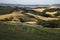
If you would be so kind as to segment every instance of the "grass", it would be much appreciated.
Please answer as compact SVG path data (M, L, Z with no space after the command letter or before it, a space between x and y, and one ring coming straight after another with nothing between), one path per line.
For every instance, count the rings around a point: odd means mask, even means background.
M35 27L24 25L14 23L6 22L0 22L0 40L60 40L60 28L45 28Z

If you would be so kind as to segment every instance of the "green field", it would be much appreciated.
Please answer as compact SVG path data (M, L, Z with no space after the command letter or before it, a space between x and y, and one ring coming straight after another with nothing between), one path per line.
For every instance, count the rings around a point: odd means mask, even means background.
M23 25L14 23L6 22L0 22L0 40L60 40L60 28L47 28L35 27L25 25L21 24Z
M0 7L0 15L7 14L8 14L15 8L9 7Z

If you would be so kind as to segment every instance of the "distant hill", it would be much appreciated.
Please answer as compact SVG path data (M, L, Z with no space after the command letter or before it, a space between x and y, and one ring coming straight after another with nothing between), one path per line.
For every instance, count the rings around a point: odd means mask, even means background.
M0 3L0 6L23 6L20 4L10 4Z
M0 6L20 6L29 7L33 7L31 6L36 7L41 7L39 6L44 7L45 6L45 7L50 5L39 5L35 4L36 5L30 5L18 4L12 4L0 3Z
M60 4L53 4L53 6L60 6Z

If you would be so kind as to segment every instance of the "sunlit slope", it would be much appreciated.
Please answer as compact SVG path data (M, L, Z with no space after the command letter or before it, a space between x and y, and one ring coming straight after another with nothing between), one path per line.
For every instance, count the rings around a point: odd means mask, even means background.
M37 19L46 20L44 21L55 20L59 20L59 18L55 18L45 17L38 15L37 15L30 13L25 13L25 16L23 13L13 12L13 13L2 15L0 15L0 20L7 18L13 17L14 18L18 19L19 17L26 18L27 14L28 15L35 17Z

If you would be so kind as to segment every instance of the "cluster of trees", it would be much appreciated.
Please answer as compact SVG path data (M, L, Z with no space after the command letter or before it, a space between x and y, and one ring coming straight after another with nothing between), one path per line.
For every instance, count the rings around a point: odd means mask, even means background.
M50 8L52 9L47 9L43 11L45 12L52 12L59 11L60 9L60 8Z
M55 20L49 21L39 20L38 23L38 25L41 25L45 27L56 28L60 28L60 20Z

